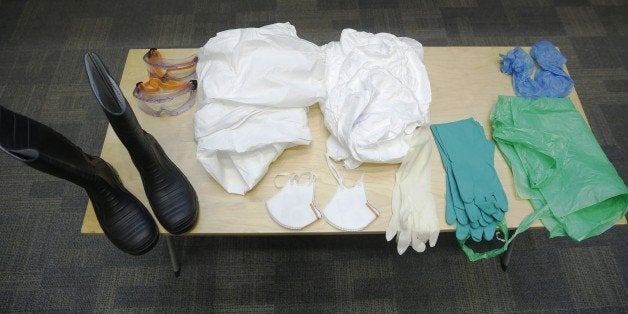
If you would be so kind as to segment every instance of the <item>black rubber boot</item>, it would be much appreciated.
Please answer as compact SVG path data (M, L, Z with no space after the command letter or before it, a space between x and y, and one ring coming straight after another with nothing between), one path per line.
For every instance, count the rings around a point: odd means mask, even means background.
M146 194L155 215L163 227L172 234L181 234L190 230L196 224L198 209L198 201L195 191L185 176L167 156L154 137L142 129L127 101L106 67L96 53L87 53L84 57L84 62L90 85L95 95L115 132L128 151L133 162L140 174Z
M88 155L62 135L45 125L0 106L0 149L13 157L38 170L72 182L84 188L92 201L97 218L105 234L114 245L124 252L134 255L141 255L152 249L158 240L159 234L156 224L147 209L122 184L115 170L106 162L99 157Z

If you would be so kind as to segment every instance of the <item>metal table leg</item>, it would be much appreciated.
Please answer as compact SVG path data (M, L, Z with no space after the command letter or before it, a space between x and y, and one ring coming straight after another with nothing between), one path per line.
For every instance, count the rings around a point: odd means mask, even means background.
M165 236L168 248L170 258L175 276L175 277L179 277L180 273L180 265L177 257L176 254L175 246L172 239L172 236Z
M501 263L501 267L504 272L507 271L508 266L510 261L513 248L514 244L514 240L512 241L511 241L507 249L500 257Z

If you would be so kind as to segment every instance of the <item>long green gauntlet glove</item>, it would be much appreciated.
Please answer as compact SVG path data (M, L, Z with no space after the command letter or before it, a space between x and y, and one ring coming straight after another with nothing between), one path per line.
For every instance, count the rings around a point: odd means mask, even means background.
M493 239L496 228L496 224L504 219L504 213L509 209L506 197L493 165L494 144L485 138L483 129L473 118L454 122L431 126L447 175L446 206L446 219L449 224L457 223L456 232L457 239L464 240L470 236L474 241L478 242L484 239L489 241Z

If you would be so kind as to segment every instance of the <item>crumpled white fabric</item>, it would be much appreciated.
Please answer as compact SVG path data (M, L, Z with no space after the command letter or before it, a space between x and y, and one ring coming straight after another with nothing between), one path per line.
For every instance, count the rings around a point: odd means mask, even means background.
M400 163L408 151L407 137L416 127L429 121L428 111L431 100L431 91L428 77L423 61L423 46L415 40L384 33L374 34L344 29L339 42L331 42L323 46L326 60L325 71L327 95L326 101L320 104L326 126L331 134L327 141L327 154L337 161L344 160L345 168L352 169L357 167L363 162L386 163Z
M227 192L242 195L253 188L266 173L270 164L287 148L298 145L308 145L312 139L307 121L307 107L325 98L326 92L324 84L324 55L320 47L297 36L295 28L290 23L278 23L258 28L233 29L221 32L211 39L199 50L197 67L199 108L194 119L195 136L197 143L197 158L208 172Z

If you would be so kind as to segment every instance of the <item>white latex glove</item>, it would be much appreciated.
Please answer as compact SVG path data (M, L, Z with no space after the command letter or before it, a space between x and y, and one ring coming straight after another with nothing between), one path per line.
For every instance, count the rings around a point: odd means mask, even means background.
M428 126L424 126L415 130L410 141L410 149L396 174L396 182L393 189L392 204L393 213L386 232L388 242L397 235L397 250L401 256L410 245L417 252L425 251L427 242L432 247L436 244L440 231L438 219L435 212L435 205L431 190L431 160L432 146Z
M389 222L389 224L386 230L386 237L387 241L391 241L397 234L397 250L400 255L404 253L411 242L411 237L410 232L407 228L401 229L402 222L402 218L400 213L401 195L398 182L399 182L398 175L399 177L399 171L396 176L396 182L393 188L392 201L392 216Z

